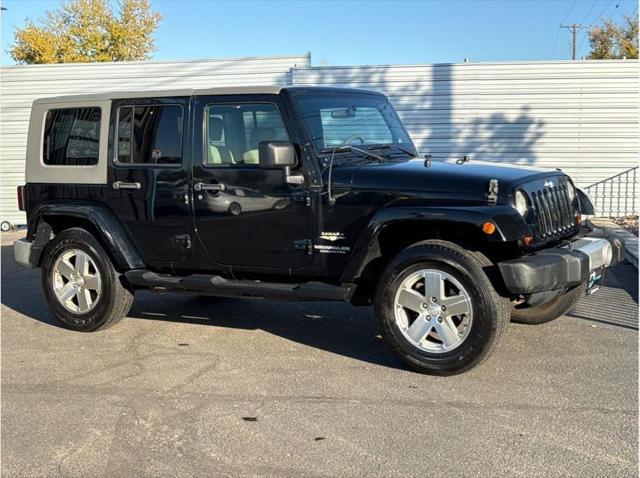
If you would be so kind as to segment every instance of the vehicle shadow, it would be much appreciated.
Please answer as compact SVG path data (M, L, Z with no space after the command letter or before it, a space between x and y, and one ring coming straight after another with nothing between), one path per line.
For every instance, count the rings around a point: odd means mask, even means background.
M15 262L13 252L13 247L9 245L3 245L0 250L1 277L0 282L1 300L2 304L24 315L49 325L57 325L49 311L41 289L39 270L24 269Z
M335 302L287 302L257 299L229 299L173 293L158 294L146 291L138 291L132 309L128 315L129 319L163 322L173 322L251 330L260 330L305 345L366 362L393 368L406 369L404 365L384 344L376 332L375 321L370 307L354 307L347 303ZM29 270L22 268L15 263L11 246L3 246L1 250L2 268L1 280L2 294L1 301L3 305L32 319L51 326L60 327L50 314L41 290L39 270Z
M389 350L377 334L373 313L370 307L354 307L346 303L334 302L288 302L258 299L235 299L177 294L164 294L160 295L149 292L138 292L129 317L136 319L177 322L251 330L262 330L270 334L308 346L367 362L394 368L406 368Z
M635 330L638 330L638 274L634 266L628 263L621 263L606 271L600 288L594 295L582 297L576 306L567 315L575 318L617 326Z
M172 293L158 294L146 291L138 291L128 318L137 320L184 323L249 330L260 330L291 341L361 361L393 368L406 369L405 365L387 348L377 334L374 317L370 307L354 307L346 303L336 302L289 302L255 299L230 299ZM628 264L620 264L613 268L605 277L602 289L593 296L583 297L574 309L568 313L570 317L638 330L638 285L634 267ZM41 290L39 270L29 270L21 268L14 262L12 247L4 245L1 249L2 269L1 280L2 304L17 312L47 325L60 327L49 312ZM614 303L619 305L615 308L610 305Z

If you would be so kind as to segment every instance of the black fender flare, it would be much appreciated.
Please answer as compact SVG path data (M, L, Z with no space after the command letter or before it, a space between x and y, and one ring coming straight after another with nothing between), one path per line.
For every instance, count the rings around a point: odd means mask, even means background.
M493 234L484 236L488 242L508 242L521 239L526 235L531 234L531 230L521 215L512 206L491 206L487 205L471 206L437 206L409 205L396 204L388 206L380 210L372 219L356 244L352 255L341 277L341 283L352 283L357 280L370 262L382 255L380 248L379 238L382 231L388 226L405 221L420 221L444 224L477 227L479 232L485 222L491 222L496 225L496 230Z
M592 200L588 193L584 189L576 188L578 198L580 206L580 210L582 214L591 215L596 215L596 209Z
M27 239L34 242L34 248L40 252L51 238L51 227L47 221L54 218L67 217L81 219L90 222L101 237L97 237L107 248L116 263L116 267L121 270L143 269L145 265L141 255L122 224L113 211L103 204L89 201L74 201L73 203L61 201L50 201L40 205L31 212L27 232Z

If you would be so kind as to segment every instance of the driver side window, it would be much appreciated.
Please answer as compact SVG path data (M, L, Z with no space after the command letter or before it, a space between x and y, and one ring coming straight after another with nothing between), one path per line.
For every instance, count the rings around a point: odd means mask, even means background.
M260 143L266 141L290 141L280 114L276 106L268 103L260 103L250 104L243 104L222 104L208 105L205 110L206 133L205 158L204 162L206 166L242 165L255 166L259 164L258 148Z

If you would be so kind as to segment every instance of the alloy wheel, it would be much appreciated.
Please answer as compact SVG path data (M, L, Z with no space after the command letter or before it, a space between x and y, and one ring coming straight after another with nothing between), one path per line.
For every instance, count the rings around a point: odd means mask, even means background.
M80 249L70 249L61 254L54 263L52 282L55 296L63 307L74 314L84 314L90 311L96 306L101 294L101 278L99 270L90 255Z
M409 275L401 284L396 293L394 301L394 310L396 324L406 339L415 347L423 351L434 353L444 353L453 350L462 344L467 337L473 320L471 300L468 292L457 279L443 271L435 269L423 269Z

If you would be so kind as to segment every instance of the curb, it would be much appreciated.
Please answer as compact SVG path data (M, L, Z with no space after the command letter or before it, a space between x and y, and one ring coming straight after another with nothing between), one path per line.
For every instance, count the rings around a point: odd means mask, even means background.
M638 254L639 242L638 237L625 229L619 226L607 218L593 218L588 221L597 228L605 229L619 237L623 241L625 248L625 256L626 260L638 269Z

